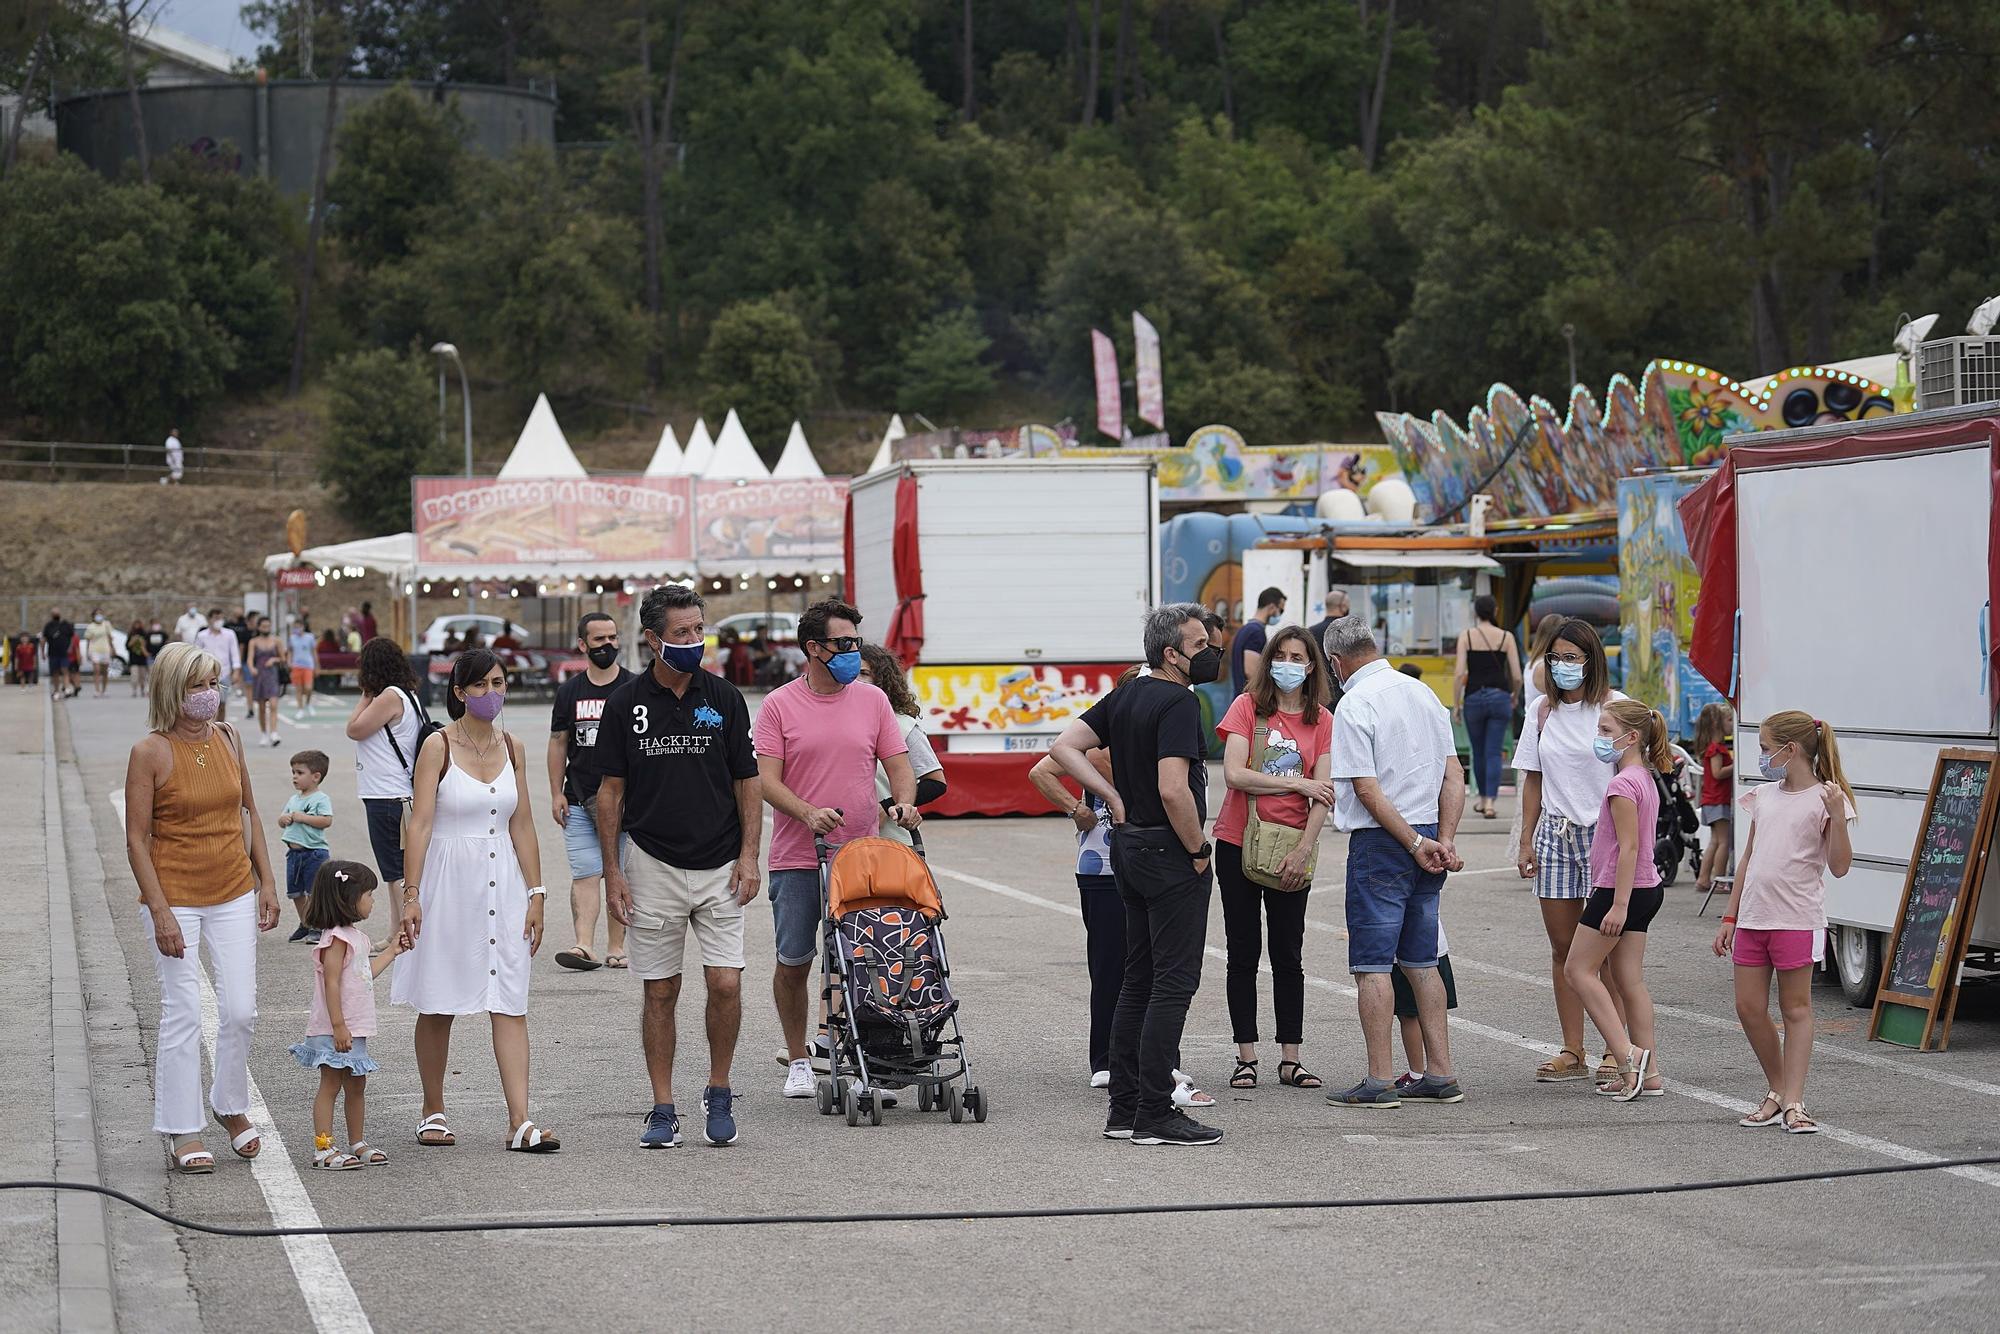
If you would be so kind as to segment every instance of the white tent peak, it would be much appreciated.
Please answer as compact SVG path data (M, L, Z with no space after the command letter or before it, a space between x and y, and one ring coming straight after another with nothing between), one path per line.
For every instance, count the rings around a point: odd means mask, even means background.
M737 414L733 408L728 411L724 424L715 441L713 455L699 476L707 480L761 480L769 477L769 470L760 458L741 424Z
M715 447L704 420L698 417L689 437L684 451L681 472L699 477L706 469L713 456Z
M566 440L545 394L539 395L507 460L498 473L499 478L535 478L586 477L586 472Z
M683 452L672 426L669 422L664 428L652 457L643 474L652 477L680 475L683 470Z
M870 473L889 467L894 460L893 446L896 441L905 437L907 433L899 414L893 414L880 446L869 468Z
M782 479L802 479L821 478L824 474L810 448L800 422L795 419L780 458L771 471L771 477Z

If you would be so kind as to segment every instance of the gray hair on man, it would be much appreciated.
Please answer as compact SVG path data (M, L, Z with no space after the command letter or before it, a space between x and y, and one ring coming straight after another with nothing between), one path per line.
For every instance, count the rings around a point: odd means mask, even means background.
M1181 646L1183 628L1189 620L1201 620L1205 610L1198 604L1190 602L1162 604L1148 611L1144 620L1143 643L1146 662L1151 667L1157 668L1164 665L1164 654L1169 647L1177 648Z
M1359 617L1349 615L1335 619L1328 627L1324 636L1324 651L1330 657L1348 658L1377 655L1379 646L1369 625Z

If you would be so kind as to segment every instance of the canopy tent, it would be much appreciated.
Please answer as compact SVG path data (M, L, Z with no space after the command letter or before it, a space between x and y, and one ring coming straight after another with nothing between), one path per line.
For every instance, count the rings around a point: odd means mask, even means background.
M416 566L416 544L413 532L397 534L307 548L296 559L287 551L268 556L263 564L268 574L274 575L282 569L310 566L326 572L357 568L386 575L393 580L408 579Z
M545 394L538 394L537 400L507 460L498 473L500 479L531 478L581 478L587 475L563 434Z
M880 446L867 471L872 472L889 467L894 461L893 446L895 442L905 437L907 433L899 414L895 414L891 419Z
M808 444L800 422L795 420L780 458L769 474L775 479L809 479L823 477L823 472Z
M698 418L688 439L683 456L682 470L685 474L700 477L712 459L715 446L703 419Z
M654 477L680 475L684 469L684 455L670 422L664 428L655 451L644 472L645 476Z
M725 422L716 440L712 457L698 476L707 481L739 481L768 479L770 473L747 436L733 407L728 411Z

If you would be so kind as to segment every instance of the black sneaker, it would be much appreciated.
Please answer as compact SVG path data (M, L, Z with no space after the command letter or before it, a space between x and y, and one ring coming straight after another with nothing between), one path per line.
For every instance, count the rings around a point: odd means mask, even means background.
M1129 1119L1123 1119L1114 1112L1102 1131L1103 1138L1111 1140L1129 1140L1133 1138L1133 1122Z
M1176 1108L1165 1116L1142 1125L1135 1123L1129 1142L1138 1145L1206 1146L1220 1142L1224 1133L1219 1129L1203 1125Z
M1407 1101L1453 1104L1465 1101L1465 1092L1455 1079L1439 1079L1426 1074L1421 1080L1402 1086L1399 1091L1400 1099Z
M297 943L306 939L312 929L301 923L289 937L289 943Z

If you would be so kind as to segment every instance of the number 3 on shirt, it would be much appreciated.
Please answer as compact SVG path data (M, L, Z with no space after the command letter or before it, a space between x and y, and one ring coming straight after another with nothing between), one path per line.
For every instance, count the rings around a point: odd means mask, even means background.
M632 732L636 735L643 735L649 730L648 705L634 705L632 709Z

